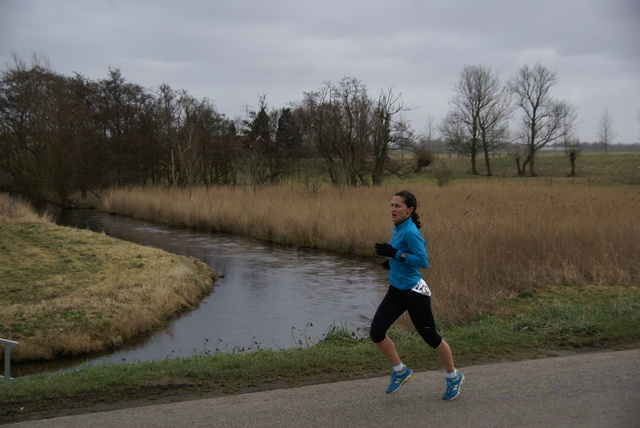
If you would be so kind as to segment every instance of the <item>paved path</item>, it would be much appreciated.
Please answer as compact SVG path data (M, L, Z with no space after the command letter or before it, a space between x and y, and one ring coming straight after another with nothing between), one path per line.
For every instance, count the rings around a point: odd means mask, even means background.
M466 377L460 398L451 402L440 400L444 389L443 374L438 372L420 372L397 393L392 395L383 394L388 378L377 378L333 383L118 410L13 424L8 427L181 427L428 427L640 427L640 349L616 352L595 353L517 362L466 367L462 369Z

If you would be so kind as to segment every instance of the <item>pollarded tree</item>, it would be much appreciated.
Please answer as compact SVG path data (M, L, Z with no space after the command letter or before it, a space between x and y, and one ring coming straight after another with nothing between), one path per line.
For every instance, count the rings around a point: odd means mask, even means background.
M416 167L414 171L416 173L420 173L423 168L429 166L435 159L433 148L435 139L434 134L435 125L434 124L434 119L430 114L427 118L427 123L426 132L418 137L416 142L413 147L416 158Z
M533 68L525 64L509 82L509 87L516 99L516 104L522 111L520 134L521 141L524 146L529 168L530 175L535 177L535 156L537 152L549 143L559 140L574 127L576 112L574 107L567 102L554 99L551 94L551 89L558 83L557 74L538 62Z

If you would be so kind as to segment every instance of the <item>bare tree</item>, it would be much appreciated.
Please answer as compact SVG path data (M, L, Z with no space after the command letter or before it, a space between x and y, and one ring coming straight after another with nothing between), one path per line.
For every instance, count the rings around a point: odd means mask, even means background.
M608 151L608 147L613 141L616 135L616 133L613 128L613 119L608 109L603 114L599 122L598 133L598 137L599 141L603 144L605 153L605 155Z
M525 148L525 153L531 176L536 176L535 169L535 156L538 150L542 149L545 145L559 139L573 128L576 116L575 108L566 102L554 99L551 95L551 88L557 84L557 74L539 63L532 67L525 65L519 71L509 82L510 89L516 98L516 104L522 111L522 118L520 132L520 137Z
M231 159L238 151L238 143L229 136L235 134L232 123L217 113L208 99L196 100L184 91L175 91L163 84L155 94L138 85L127 82L118 69L110 69L108 78L98 81L91 81L77 74L70 78L55 74L38 58L30 68L16 58L15 66L0 74L0 186L39 198L67 203L72 191L92 192L97 195L101 189L114 185L140 184L151 180L155 183L168 181L183 186L221 182L235 182L236 174Z
M459 119L458 115L453 111L449 111L442 120L438 128L446 144L447 150L451 152L466 156L476 156L478 148L477 145L477 140L469 139L467 135L466 130L463 124ZM475 162L472 161L472 169ZM474 140L476 144L474 146Z
M490 70L480 68L475 71L477 75L480 101L478 105L479 109L479 120L480 134L486 169L488 177L492 175L490 161L490 154L506 146L509 138L509 127L508 122L513 112L512 101L508 87L503 85L500 81L498 73L492 74Z
M511 97L507 87L501 84L498 74L483 66L465 66L461 73L459 80L454 87L455 94L450 104L454 108L446 117L441 130L449 142L449 146L457 152L470 156L472 174L478 174L476 164L477 153L481 150L484 154L487 175L491 175L490 156L491 152L506 144L508 133L508 121L512 112Z
M270 179L270 175L268 158L264 151L264 146L260 144L254 144L251 148L247 150L239 157L234 161L238 164L238 169L246 176L249 181L254 194L255 195Z
M434 135L436 129L435 120L432 115L427 115L427 124L423 138L425 146L425 148L428 152L433 153L434 151L433 145L435 137Z
M175 156L178 161L179 166L178 170L180 174L178 178L178 184L185 187L190 188L196 185L201 181L204 159L202 155L203 149L206 143L207 136L206 131L202 125L202 111L203 105L198 102L189 96L184 96L181 102L184 104L184 119L172 149L172 156Z
M87 125L87 113L79 96L75 95L73 81L50 70L47 61L34 56L33 65L29 68L14 55L15 66L0 74L0 175L7 174L8 181L0 184L7 187L42 200L53 200L63 205L69 204L69 194L78 188L81 178L82 149L84 144L91 139L91 132Z
M2 183L4 187L10 187L17 191L37 195L38 189L43 187L45 179L41 175L44 169L40 164L45 149L41 141L33 137L37 116L36 95L41 92L37 88L42 85L44 75L46 70L35 65L31 69L14 54L14 66L3 72L0 81L0 171L7 176L6 181Z
M302 137L307 147L311 149L325 161L325 167L333 185L338 185L338 162L332 155L332 146L335 138L335 134L331 119L331 95L332 89L331 84L327 83L317 90L305 93L302 103L296 110L296 115L301 125Z
M249 131L248 134L253 140L253 145L255 150L259 150L265 158L268 169L267 173L268 175L267 180L274 184L290 170L287 160L288 153L286 149L286 141L282 137L282 132L284 128L280 127L280 119L282 115L286 114L286 110L277 110L273 109L269 112L267 108L266 95L259 96L259 111L248 113L251 120L247 126Z
M166 85L161 85L154 102L154 114L157 125L157 165L161 165L169 183L190 188L201 183L208 185L219 182L227 183L234 174L230 160L233 149L230 145L228 136L233 125L216 111L212 103L207 99L196 99L183 90L174 91Z
M354 77L344 77L334 89L333 94L332 113L336 134L332 151L342 160L342 172L347 184L355 186L363 181L362 173L364 172L366 159L369 152L370 131L368 120L372 106L365 83Z
M412 133L407 124L398 114L405 111L402 101L401 95L395 95L390 87L385 91L381 91L379 98L374 102L371 116L372 140L372 151L371 155L373 159L372 184L377 187L382 184L385 171L389 164L389 152L392 146L401 147L407 146L411 143L412 137Z
M111 68L109 72L108 78L98 82L96 99L97 111L94 123L101 136L109 183L115 185L121 185L144 182L147 178L149 173L149 162L154 160L154 138L150 138L150 133L155 132L155 128L151 122L151 113L153 109L152 96L149 91L137 84L127 82L120 70Z
M401 95L394 93L392 89L382 90L377 100L373 100L368 94L366 86L355 77L344 77L337 85L327 81L319 90L306 93L302 103L296 110L296 117L299 127L299 131L307 146L324 160L327 172L333 185L338 187L368 184L369 173L373 185L380 185L384 178L385 173L401 174L403 168L390 160L389 152L393 149L410 147L413 140L413 134L409 125L402 117L401 113L406 110L403 104Z
M162 180L165 174L170 183L174 183L177 179L176 175L175 152L173 148L176 140L180 125L180 106L178 102L181 94L173 89L167 84L160 84L154 98L154 115L156 119L156 125L158 137L157 147L156 145L158 165L152 173L153 181L158 182Z
M365 162L370 150L370 136L371 130L368 121L371 108L371 102L367 94L367 89L363 83L354 77L344 77L337 86L328 81L317 91L306 93L303 103L306 113L307 125L311 131L308 135L312 140L315 148L325 161L328 173L333 184L339 187L346 185L354 186L363 181L363 174L365 170Z
M160 122L162 132L161 137L166 149L166 158L162 162L166 165L169 183L189 187L195 185L199 180L200 163L202 159L200 155L200 150L198 146L202 144L202 137L199 125L199 111L201 107L197 101L183 90L173 91L167 87L161 87L161 99Z

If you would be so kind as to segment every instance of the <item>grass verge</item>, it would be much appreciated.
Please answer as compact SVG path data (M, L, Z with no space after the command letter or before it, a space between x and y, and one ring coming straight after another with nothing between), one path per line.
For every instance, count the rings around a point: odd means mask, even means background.
M181 359L94 367L58 374L42 374L18 378L11 382L0 382L0 416L6 421L15 421L131 406L183 400L317 383L384 375L389 371L384 360L369 339L357 339L345 328L337 326L325 334L322 341L313 347L282 350L262 350L238 354L217 353ZM505 301L493 311L481 314L462 326L440 325L439 330L452 346L458 367L498 361L512 361L603 349L622 349L640 346L640 290L636 287L610 286L561 286L523 292ZM435 354L415 332L396 329L390 332L403 359L416 370L442 370Z

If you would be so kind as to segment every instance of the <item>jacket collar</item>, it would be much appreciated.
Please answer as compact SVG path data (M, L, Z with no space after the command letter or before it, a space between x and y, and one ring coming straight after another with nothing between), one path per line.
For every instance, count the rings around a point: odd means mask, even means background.
M398 230L408 227L412 222L412 218L410 217L409 217L400 223L395 225L395 228Z

